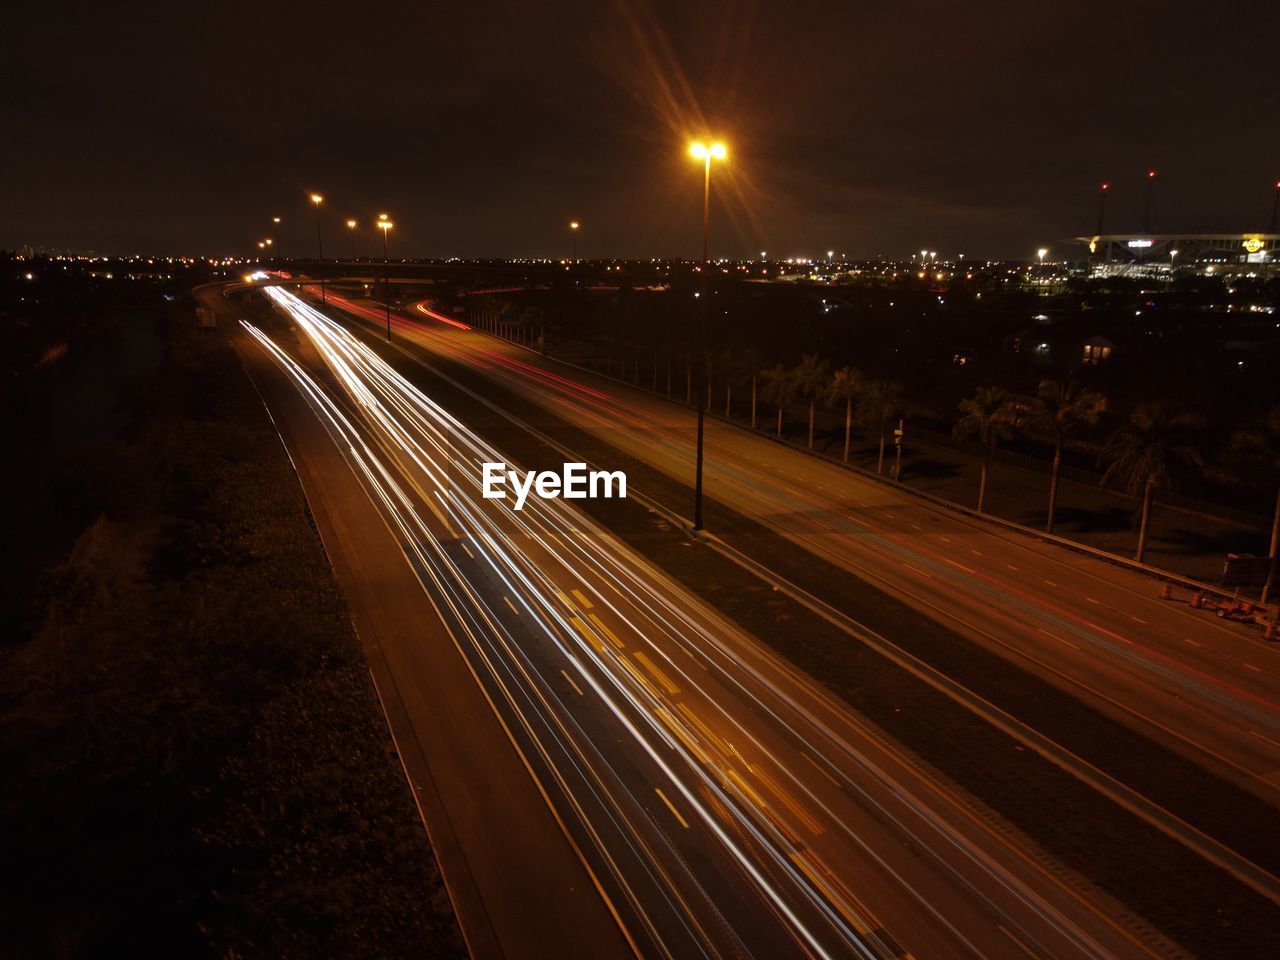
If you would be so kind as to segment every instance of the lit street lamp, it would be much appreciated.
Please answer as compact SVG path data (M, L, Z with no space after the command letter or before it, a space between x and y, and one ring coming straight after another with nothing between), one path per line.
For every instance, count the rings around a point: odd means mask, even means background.
M279 230L282 219L278 216L272 217L273 229L273 236L277 257L282 260L283 259L279 242Z
M386 335L388 344L391 340L390 290L389 283L388 235L393 225L386 213L380 215L376 225L383 233L384 259L384 288L386 312Z
M351 259L354 264L356 259L355 246L355 232L358 225L356 220L352 219L347 219L346 224L350 232L351 250Z
M577 264L576 245L576 240L577 234L580 228L580 223L575 220L569 222L568 227L571 234L571 263Z
M711 159L724 160L728 153L723 143L713 142L709 146L695 141L689 148L690 155L696 159L704 161L703 247L702 254L702 289L700 299L700 336L702 352L706 350L706 313L708 308L709 252L709 208ZM704 391L699 388L697 406L696 456L695 485L694 530L702 530L703 447L704 431Z
M311 194L310 199L316 209L316 217L318 252L318 260L317 271L320 277L322 304L327 303L323 270L323 250L320 211L320 207L323 202L323 196L318 194Z

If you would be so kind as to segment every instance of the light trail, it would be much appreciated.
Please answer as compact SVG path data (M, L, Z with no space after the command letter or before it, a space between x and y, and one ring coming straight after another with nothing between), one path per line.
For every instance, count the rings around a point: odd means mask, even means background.
M1248 666L1245 678L1226 679L1215 669L1230 657L1201 665L1194 660L1200 652L1160 625L1146 628L1161 644L1142 640L1079 616L1068 604L1069 593L1030 582L1017 570L989 564L980 572L929 548L928 538L904 536L893 518L860 518L833 504L833 497L779 472L775 465L735 459L717 445L714 423L708 438L706 468L709 482L717 483L727 501L814 554L858 574L886 583L886 571L896 571L891 587L912 579L920 585L905 594L995 644L1003 654L1030 659L1054 677L1100 698L1138 722L1151 725L1194 750L1237 770L1263 795L1275 796L1278 788L1265 777L1271 768L1250 743L1251 730L1280 736L1280 706L1273 693L1261 694L1241 684L1259 685L1259 669ZM678 418L654 413L613 393L597 389L471 339L459 339L418 328L411 333L478 368L481 372L678 478L692 470L692 449ZM1079 661L1069 659L1064 649L1034 658L1016 638L1029 626L1032 636L1041 628L1059 636L1065 632L1083 642L1084 651L1112 676L1082 682ZM1140 685L1145 696L1170 713L1202 715L1204 724L1183 724L1193 732L1175 731L1172 719L1139 712L1121 691L1125 684ZM993 635L976 624L993 617L1015 629L1013 642ZM1219 737L1210 742L1207 730L1224 723L1236 730L1229 746L1239 758L1228 755ZM936 599L945 595L951 599L945 609Z
M1036 929L937 858L933 865L1004 926L1056 957L1063 943L1080 956L1112 955L1078 924L921 802L882 764L851 745L759 662L739 653L749 643L736 628L686 595L562 500L530 500L521 513L480 497L478 463L509 460L407 381L338 324L279 287L264 290L316 349L341 391L335 396L256 326L244 325L306 395L383 512L483 686L494 694L558 789L557 795L650 939L666 954L671 916L704 956L725 955L724 932L740 914L720 888L731 875L744 882L805 955L883 957L891 954L873 910L838 877L849 872L843 861L871 861L926 916L969 953L984 954L909 875L895 868L845 823L847 797L829 792L848 790L922 851L949 849L989 879L1041 928ZM576 704L564 704L551 681L563 670L579 697L626 735L634 755L620 760L597 749ZM719 865L691 855L689 841L669 836L654 816L654 790L666 804L683 803L682 818L727 858ZM806 765L817 762L839 771L852 764L892 797L895 809L842 773L817 787ZM759 735L724 705L731 697L768 719L771 729ZM531 636L541 637L560 656L549 666ZM792 743L803 748L792 762L779 751ZM522 623L501 610L514 597ZM640 887L659 890L660 909ZM630 873L624 863L641 865L643 878ZM502 587L488 588L481 567Z

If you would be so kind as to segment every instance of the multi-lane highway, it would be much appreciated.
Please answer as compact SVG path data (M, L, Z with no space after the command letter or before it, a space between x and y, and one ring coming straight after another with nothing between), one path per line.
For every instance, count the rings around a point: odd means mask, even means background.
M1102 892L1051 867L1013 833L994 829L960 790L933 775L845 706L562 500L530 500L523 511L480 498L480 463L513 459L423 393L347 330L287 291L269 290L279 320L238 311L209 292L206 301L240 321L244 354L300 470L349 594L367 563L374 589L408 571L415 588L380 603L415 617L377 636L379 689L398 703L387 710L406 756L406 735L423 743L417 782L454 763L423 809L470 944L480 953L518 955L522 918L546 946L558 936L569 945L556 955L950 957L1176 956L1177 949ZM476 840L484 825L459 823L453 850L440 821L465 820L466 789L457 790L475 753L507 771L509 794L470 798L488 811L505 809L539 839L510 850ZM502 887L523 877L526 890L545 874L547 889L584 910L581 927L523 917ZM456 718L431 704L444 679L445 690L468 685L489 712L487 723L465 702ZM478 353L494 353L492 343L440 323ZM441 740L465 739L466 755L438 756ZM546 372L501 353L495 377L520 362L545 382ZM340 472L346 485L326 497L322 487ZM364 529L371 513L384 525L377 538ZM358 629L365 611L358 595L352 605ZM490 829L510 836L511 826L496 818Z
M1131 726L1163 742L1273 803L1280 799L1280 646L1262 642L1258 631L1222 621L1182 603L1159 599L1160 584L1138 573L943 509L896 487L790 449L721 421L707 420L705 478L707 495L767 527L825 562L875 584ZM418 309L398 322L400 335L444 358L461 361L529 405L547 408L626 454L685 484L692 478L692 417L688 410L644 392L539 358L532 352L456 326ZM687 514L687 501L665 504Z
M1275 679L1279 653L1255 632L1160 598L1158 584L1143 575L942 509L897 488L787 448L728 424L710 423L707 441L707 485L710 496L827 565L878 587L1102 717L1131 739L1107 736L1106 725L1074 728L1075 714L1020 716L1016 705L993 704L958 671L917 664L938 686L1005 730L1273 903L1280 894L1274 843L1261 825L1271 818L1280 784L1280 686ZM396 318L397 335L411 357L435 375L460 377L519 428L533 430L530 410L546 410L631 460L654 468L677 483L647 491L656 506L683 513L686 484L692 473L692 418L687 410L635 389L540 358L531 352L477 333L420 303ZM819 598L838 626L859 629L857 603L842 606L837 590ZM914 659L910 638L876 637L908 663ZM339 298L334 305L357 319L368 312L368 305ZM772 563L745 558L767 578ZM570 458L580 452L542 437Z

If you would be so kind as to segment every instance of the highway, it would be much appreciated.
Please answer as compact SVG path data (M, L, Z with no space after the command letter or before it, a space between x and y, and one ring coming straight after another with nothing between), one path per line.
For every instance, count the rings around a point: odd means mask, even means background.
M704 467L707 496L760 523L824 561L878 585L998 653L1272 803L1280 802L1280 645L1262 643L1259 632L1220 620L1185 603L1160 600L1158 583L1140 574L963 516L893 487L708 417ZM444 358L462 362L528 404L542 407L686 485L693 475L693 416L687 409L642 391L539 358L532 352L424 314L418 312L398 320L401 335ZM688 502L668 502L670 510L688 515Z
M1216 619L1181 602L1159 599L1157 583L1141 574L946 510L894 487L722 423L708 420L706 477L714 524L716 501L750 518L826 564L876 586L1097 714L1102 723L1045 705L1034 692L993 706L961 658L936 666L920 661L907 634L865 629L856 600L843 603L837 589L820 598L830 621L865 642L870 632L883 651L959 702L1269 901L1280 902L1280 860L1272 834L1262 826L1274 819L1280 775L1280 688L1276 647L1262 642L1257 631ZM518 428L536 433L537 409L590 434L619 455L652 467L677 483L653 486L649 503L687 517L693 430L691 411L643 391L538 357L531 351L481 334L420 302L395 318L398 341L434 377L461 377ZM340 300L334 304L354 318L370 319L371 304ZM771 562L746 559L772 582ZM557 446L566 459L582 457L571 443ZM596 466L617 466L598 454Z
M468 724L469 751L518 760L539 799L528 790L483 799L498 809L539 806L562 835L559 850L541 823L542 846L559 857L547 884L572 890L587 911L577 955L945 957L1175 956L1177 949L1106 896L1052 870L1007 832L995 830L954 787L935 777L820 687L647 563L564 500L531 499L522 511L480 496L480 463L512 459L413 385L341 325L283 289L266 289L281 320L239 310L241 346L301 474L341 464L366 501L337 497L325 508L337 518L329 532L350 568L387 565L386 537L365 542L350 517L374 509L418 588L396 604L417 610L416 633L391 637L380 692L390 685L424 707L406 725L425 740L463 735L429 705L441 669L463 667L493 716L482 743ZM497 954L512 956L519 935L479 917L473 902L454 895L473 950L487 926ZM452 892L458 875L429 809L423 812ZM469 872L482 903L505 882L478 862ZM504 863L505 873L538 880L541 859ZM460 859L503 858L502 850L473 844ZM598 924L602 903L618 929L614 943ZM398 653L430 646L435 665Z

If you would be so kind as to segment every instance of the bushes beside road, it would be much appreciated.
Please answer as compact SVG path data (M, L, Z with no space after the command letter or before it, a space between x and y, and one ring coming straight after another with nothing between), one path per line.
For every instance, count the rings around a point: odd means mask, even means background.
M120 443L86 456L66 499L88 507L92 517L67 559L45 576L42 621L28 640L0 652L0 743L3 889L0 893L0 953L12 956L463 956L464 952L428 844L389 740L360 648L292 470L270 421L223 335L197 337L185 313L166 330L167 359L136 397L134 422Z

